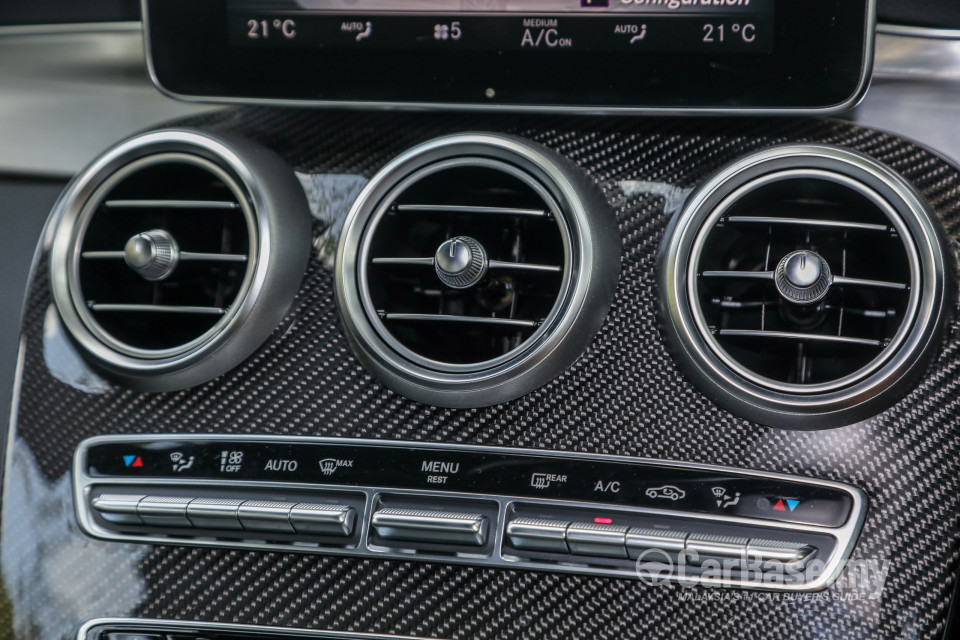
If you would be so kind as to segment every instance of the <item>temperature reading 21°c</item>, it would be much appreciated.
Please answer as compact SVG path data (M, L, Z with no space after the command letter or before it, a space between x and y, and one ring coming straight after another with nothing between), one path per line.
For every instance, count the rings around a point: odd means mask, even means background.
M757 38L757 27L753 24L742 24L738 23L730 24L716 24L708 23L703 25L703 42L709 44L740 40L745 43L750 44L755 42Z
M294 39L296 36L296 24L294 20L290 19L272 19L274 20L263 19L259 20L251 19L247 21L247 37L250 39L266 39L270 37L271 33L275 33L287 39Z

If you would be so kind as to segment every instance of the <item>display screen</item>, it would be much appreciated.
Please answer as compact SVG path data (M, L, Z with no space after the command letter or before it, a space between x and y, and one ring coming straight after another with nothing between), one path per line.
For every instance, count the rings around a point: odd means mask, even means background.
M855 102L867 85L872 52L874 9L872 0L145 0L150 69L159 87L179 97L390 107L585 109L595 112L628 111L838 110Z
M516 0L298 0L293 4L256 0L229 0L229 27L232 44L263 47L280 46L319 47L350 50L363 48L452 50L477 49L543 51L557 50L622 52L627 53L701 51L705 53L744 52L769 53L773 48L774 0Z

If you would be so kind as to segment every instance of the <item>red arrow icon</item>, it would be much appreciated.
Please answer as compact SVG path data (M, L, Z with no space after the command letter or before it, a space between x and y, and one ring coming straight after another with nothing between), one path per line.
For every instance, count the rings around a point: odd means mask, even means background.
M781 499L774 505L773 509L779 511L786 511L786 508L782 499Z

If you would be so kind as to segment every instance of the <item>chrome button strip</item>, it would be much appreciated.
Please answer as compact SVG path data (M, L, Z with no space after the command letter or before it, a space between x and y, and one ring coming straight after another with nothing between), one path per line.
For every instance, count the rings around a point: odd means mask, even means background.
M624 539L629 528L625 526L615 526L590 523L574 523L569 526L566 532L567 544L572 554L611 557L628 558Z
M777 568L787 571L802 571L816 554L816 550L808 545L778 541L755 539L751 539L747 547L747 561L759 563L761 567L768 567Z
M506 529L506 536L512 546L518 549L536 551L563 553L568 553L569 549L566 540L566 531L570 523L544 519L526 518L518 518L508 523Z
M312 534L338 536L346 537L352 535L356 519L356 511L352 507L343 505L335 505L300 503L292 507L290 511L290 522L298 534Z
M283 533L296 533L290 521L290 511L294 505L290 503L252 500L243 502L238 509L238 516L240 523L245 530L252 531Z
M192 500L187 506L187 517L195 528L243 530L238 517L238 509L243 501L235 499L220 499L198 498Z
M728 577L700 576L704 585L796 592L820 591L834 582L850 556L866 514L866 497L859 489L839 483L763 472L679 462L600 455L422 442L271 436L217 436L199 435L103 436L82 441L75 456L73 486L80 529L98 539L148 544L303 553L474 565L488 568L519 569L638 579L635 561L648 548L676 555L688 548L734 556L736 571ZM328 481L258 480L225 478L150 477L146 474L105 475L89 466L90 448L103 445L158 446L165 442L176 442L179 447L207 441L215 448L241 443L415 449L429 456L431 452L539 456L550 466L578 460L629 463L641 474L645 465L719 473L735 473L741 477L787 481L841 491L850 497L850 514L841 525L829 526L688 511L671 504L658 508L554 497L514 496L449 490L333 484ZM350 513L333 505L353 508L353 532L346 537L324 532L310 533L296 524L296 533L236 533L198 530L195 538L186 531L172 535L159 528L108 520L111 513L141 513L130 505L152 496L180 496L191 515L193 500L225 498L247 500L289 495L280 510L292 526L297 512L329 509L348 526ZM449 509L425 508L446 516L479 513L486 516L485 545L433 544L442 538L430 537L431 543L385 544L371 521L378 512L381 526L389 508L418 512L416 505L449 505ZM565 537L571 522L588 522L601 506L605 526L630 526L622 537L627 557L571 554ZM768 581L754 571L738 573L741 548L749 560L775 569L802 568L794 580ZM705 534L726 530L747 532L729 548L730 540L711 539ZM476 541L476 519L464 529ZM811 574L810 561L816 557L823 567ZM678 575L666 575L668 581L680 580Z
M137 505L146 496L140 495L104 494L93 499L91 504L106 521L117 524L144 524L137 512Z
M387 508L375 512L372 517L371 525L383 539L391 540L412 541L483 546L486 541L489 520L481 514L470 514Z
M161 527L192 527L191 523L187 516L186 509L192 498L164 496L146 496L137 503L137 514L144 524Z
M704 534L691 534L688 538L685 545L685 553L693 555L692 560L702 562L708 560L716 560L743 559L746 555L748 539L739 537L723 536Z
M631 528L626 535L625 543L628 554L631 559L636 559L648 551L658 550L675 557L684 552L688 533L682 532L665 531L653 529Z

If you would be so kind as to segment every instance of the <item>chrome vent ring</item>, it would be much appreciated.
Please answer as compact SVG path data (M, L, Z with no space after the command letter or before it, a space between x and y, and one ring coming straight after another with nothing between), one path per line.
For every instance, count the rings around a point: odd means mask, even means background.
M415 364L442 372L483 371L518 356L551 328L566 302L575 258L570 253L571 243L564 214L547 189L527 173L503 161L479 156L439 161L413 173L389 192L368 224L360 250L359 282L365 310L383 339L391 348ZM441 249L460 246L469 260L457 274L443 275L443 260L425 255L440 239ZM443 185L454 185L452 201L447 196ZM483 244L471 236L459 235L463 230L485 239ZM506 206L492 204L506 197Z
M942 229L913 189L899 176L866 156L830 147L790 146L761 151L722 170L691 196L661 245L660 279L664 296L661 306L668 346L687 376L718 403L750 419L775 426L814 428L844 424L874 415L909 391L911 382L936 352L953 289L946 284L953 276L942 241Z
M91 361L123 382L147 390L177 389L203 382L235 365L257 348L276 326L294 298L309 252L310 218L304 193L292 171L277 155L243 138L184 130L164 130L137 136L112 148L81 173L57 202L50 255L50 274L55 303L67 331Z
M407 152L382 170L361 194L345 225L337 258L338 298L348 335L358 356L384 383L416 400L443 406L481 406L518 397L556 376L578 358L607 314L619 268L619 238L613 216L597 187L573 165L549 150L516 138L486 134L467 134L438 139Z
M83 208L77 220L68 282L79 317L95 336L113 350L135 358L160 359L187 353L210 340L236 315L236 303L248 294L257 263L258 223L247 196L235 178L211 160L188 153L156 153L126 164L103 182ZM145 198L140 189L160 183L164 192L191 193L191 199L162 197L151 190ZM180 243L175 240L171 229L179 229Z

